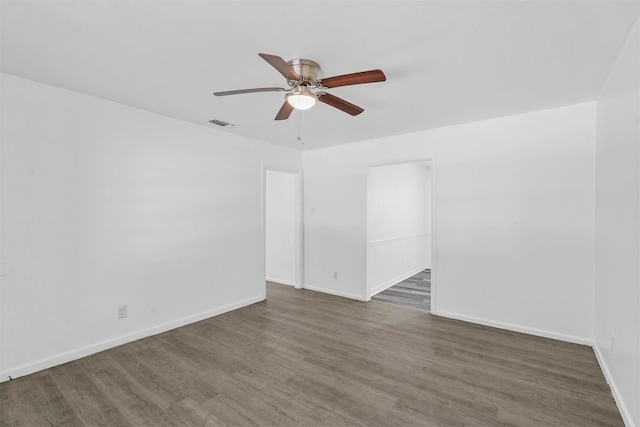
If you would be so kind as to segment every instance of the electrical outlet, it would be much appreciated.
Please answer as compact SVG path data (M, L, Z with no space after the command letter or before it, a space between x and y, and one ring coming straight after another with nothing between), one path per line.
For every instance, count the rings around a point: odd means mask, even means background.
M338 279L338 272L334 272L333 277L334 279Z
M126 318L127 316L127 305L123 305L118 307L118 319Z

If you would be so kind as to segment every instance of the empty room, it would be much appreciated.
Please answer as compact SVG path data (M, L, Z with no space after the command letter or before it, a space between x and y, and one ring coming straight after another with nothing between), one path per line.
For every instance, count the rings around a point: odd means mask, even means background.
M640 426L640 1L401 1L116 1L0 0L0 426L94 425L421 426Z

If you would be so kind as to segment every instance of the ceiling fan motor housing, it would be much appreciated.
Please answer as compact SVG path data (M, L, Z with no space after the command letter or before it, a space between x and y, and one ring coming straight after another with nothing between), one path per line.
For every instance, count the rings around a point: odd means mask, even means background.
M315 86L320 74L320 68L319 64L314 61L306 59L297 58L289 61L287 63L301 78L302 84L309 86ZM288 81L289 85L293 87L300 82Z

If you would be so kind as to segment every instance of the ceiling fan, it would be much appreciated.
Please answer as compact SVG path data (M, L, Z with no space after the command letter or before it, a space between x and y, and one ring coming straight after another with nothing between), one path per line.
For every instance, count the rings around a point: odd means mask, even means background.
M373 70L324 78L319 78L320 66L316 62L306 59L294 59L287 62L279 56L262 53L258 54L287 79L288 89L277 87L268 87L217 92L213 94L217 96L224 96L249 93L264 92L286 92L285 101L274 120L286 120L294 109L305 110L310 108L318 101L336 108L350 115L355 116L363 112L363 109L347 101L324 91L326 89L344 86L385 81L386 77L381 70ZM315 93L312 89L318 89Z

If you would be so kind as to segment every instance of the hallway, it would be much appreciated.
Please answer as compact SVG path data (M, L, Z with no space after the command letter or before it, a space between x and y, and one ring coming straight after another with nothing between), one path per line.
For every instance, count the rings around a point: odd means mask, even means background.
M426 311L430 311L431 301L431 269L426 269L403 281L372 297L371 300L400 306L415 309Z

